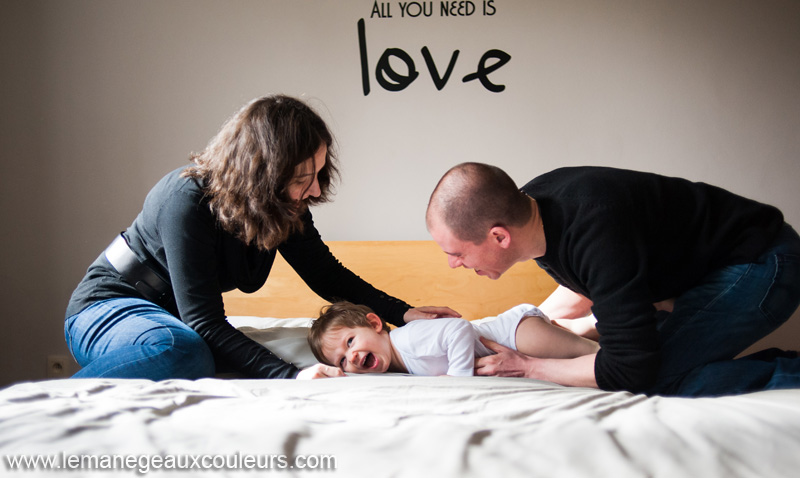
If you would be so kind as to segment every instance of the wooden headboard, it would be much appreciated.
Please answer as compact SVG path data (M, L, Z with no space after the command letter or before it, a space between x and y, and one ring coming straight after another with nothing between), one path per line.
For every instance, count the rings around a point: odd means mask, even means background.
M449 268L446 256L434 241L331 241L326 243L337 258L352 271L374 286L415 306L429 305L448 306L460 312L463 317L471 320L497 314L521 303L540 304L556 287L556 283L532 261L517 264L496 281L478 276L471 270ZM284 260L279 256L264 287L251 295L234 290L223 295L228 316L240 315L284 318L297 317L316 317L326 302L311 291Z

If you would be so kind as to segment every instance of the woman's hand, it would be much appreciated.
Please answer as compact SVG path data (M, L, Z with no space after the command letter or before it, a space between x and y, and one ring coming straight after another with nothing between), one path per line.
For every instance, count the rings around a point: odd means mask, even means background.
M404 315L404 321L407 323L412 321L422 319L430 319L450 317L460 318L461 314L448 307L426 306L409 309Z
M322 378L341 377L345 376L344 372L339 368L319 363L302 370L299 373L295 378L299 380L305 380Z

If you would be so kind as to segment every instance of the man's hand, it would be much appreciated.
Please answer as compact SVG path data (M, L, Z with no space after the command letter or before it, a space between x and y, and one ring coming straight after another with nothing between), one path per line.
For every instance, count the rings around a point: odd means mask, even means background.
M523 354L485 338L481 336L480 341L496 354L478 358L475 363L475 375L511 377L528 377L531 363L535 358Z
M480 341L496 354L476 359L475 371L476 375L486 375L510 377L522 377L543 380L567 386L574 386L598 388L594 374L594 364L596 353L568 359L538 358L526 355L503 346L481 336Z
M345 376L344 372L337 367L330 366L319 363L302 370L299 373L295 379L302 380L336 377L341 377Z
M404 321L407 323L414 320L425 319L430 319L450 317L460 318L461 314L448 307L424 306L410 309L404 314Z

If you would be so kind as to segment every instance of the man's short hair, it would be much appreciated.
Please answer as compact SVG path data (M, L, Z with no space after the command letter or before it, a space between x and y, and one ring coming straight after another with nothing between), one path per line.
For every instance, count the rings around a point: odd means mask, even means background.
M529 197L521 192L509 175L499 168L488 164L470 162L460 164L450 169L440 180L433 192L429 201L426 219L429 227L434 217L443 223L458 239L479 244L485 240L488 230L496 226L522 226L530 219L532 211Z

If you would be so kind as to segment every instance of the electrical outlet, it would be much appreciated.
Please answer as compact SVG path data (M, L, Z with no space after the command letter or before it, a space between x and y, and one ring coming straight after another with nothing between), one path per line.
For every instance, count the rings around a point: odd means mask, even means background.
M70 376L70 365L71 357L64 355L49 355L47 358L47 363L46 374L47 378L66 378Z

